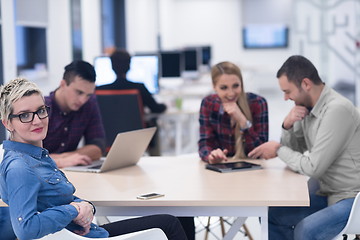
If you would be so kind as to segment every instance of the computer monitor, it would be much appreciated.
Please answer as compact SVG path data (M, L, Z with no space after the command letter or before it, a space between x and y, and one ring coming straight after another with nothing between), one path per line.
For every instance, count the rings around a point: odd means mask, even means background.
M201 63L201 53L199 49L200 48L187 48L183 50L184 54L184 65L185 63L184 70L187 71L198 71L198 68Z
M126 76L128 80L134 82L143 83L150 93L155 94L159 92L159 69L160 67L159 54L155 53L153 54L137 54L131 57L130 70L128 71Z
M288 47L289 35L289 31L288 27L282 24L251 24L244 27L243 30L243 44L244 48L249 49L277 48L284 48Z
M202 60L200 47L192 47L190 48L186 48L183 50L184 58L184 70L182 73L182 77L186 79L198 79L200 75L200 68Z
M202 65L211 65L210 60L211 62L211 46L203 46L201 47L202 57Z
M96 86L107 85L105 84L110 84L116 80L116 75L112 68L111 61L110 57L106 56L99 56L94 59L94 66L96 74Z
M161 65L162 77L181 77L181 73L183 70L183 53L180 51L163 51L160 53L161 57Z
M159 92L159 86L158 82L159 74L159 54L145 54L143 55L136 55L131 57L130 69L127 73L126 78L130 81L134 82L143 83L150 93L155 94ZM112 68L111 61L110 57L106 56L100 56L95 58L94 63L94 67L97 75L96 80L96 86L99 86L112 83L116 80L116 75Z

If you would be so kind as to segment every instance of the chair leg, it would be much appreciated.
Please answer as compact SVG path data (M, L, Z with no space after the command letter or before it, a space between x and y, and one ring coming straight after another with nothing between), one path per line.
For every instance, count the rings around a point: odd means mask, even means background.
M206 224L205 231L205 235L204 240L208 240L208 236L210 229L210 221L211 217L208 217L207 226Z
M205 231L205 236L204 240L208 240L208 235L210 231L210 223L211 217L208 217L207 226L206 224ZM245 223L244 222L243 226L245 234L245 236L247 236L249 240L253 240L253 238L250 232ZM225 230L224 221L223 217L219 217L221 230L222 236L223 238L225 235Z
M222 235L224 238L225 234L225 229L223 217L220 217L220 223Z
M210 231L210 223L211 217L208 217L208 219L207 224L205 228L206 228L205 237L204 239L206 240L208 239L208 235ZM219 217L220 223L221 231L223 238L225 235L225 229L223 217Z
M245 233L245 235L250 239L248 240L253 240L253 238L250 232L245 223L244 222L243 226Z

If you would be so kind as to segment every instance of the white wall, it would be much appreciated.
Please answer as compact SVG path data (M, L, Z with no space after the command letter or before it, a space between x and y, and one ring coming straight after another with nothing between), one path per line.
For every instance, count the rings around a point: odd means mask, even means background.
M359 85L360 80L360 57L360 48L355 45L359 38L360 30L359 26L360 2L355 0L351 1L320 1L315 4L311 2L296 0L294 4L294 16L295 43L298 44L299 52L309 58L316 66L322 78L329 86L334 87L338 82ZM354 102L360 105L360 92L357 90L358 99ZM353 100L350 93L349 98Z
M16 77L17 68L16 67L16 60L15 37L15 19L14 12L15 6L13 1L1 0L1 12L2 34L3 68L4 71L3 76L4 82L7 82Z
M157 48L156 33L157 35L157 24L156 20L157 16L157 0L127 0L125 4L126 24L126 32L127 50L132 53L137 52L142 52L155 51Z
M48 2L48 16L47 39L47 50L48 72L48 84L41 85L47 89L42 89L46 95L50 91L54 90L59 84L63 74L64 70L64 66L70 63L72 59L71 29L70 6L70 0L52 0Z
M244 11L243 6L243 1L235 0L129 0L126 3L127 40L128 48L131 52L142 51L154 51L157 49L156 40L156 34L160 30L161 38L162 48L166 50L188 46L211 44L213 52L213 58L212 63L227 60L232 61L246 68L257 68L265 71L274 72L279 68L281 63L293 52L292 47L286 49L268 50L244 50L242 46L242 30L243 21L242 16ZM286 19L287 22L291 13L287 10L293 1L277 0L257 0L259 7L262 6L261 2L269 2L263 9L263 14L257 15L257 19L263 18L267 19L277 16L277 19ZM281 9L276 12L268 11L269 4L275 4L276 7L284 7L283 11ZM285 16L278 17L281 12L286 12ZM159 24L156 23L157 17L159 17ZM157 2L159 7L156 10ZM159 12L159 16L155 15Z
M213 48L213 63L225 60L229 60L239 64L244 69L259 72L275 80L275 73L281 65L291 54L302 54L309 58L315 64L324 80L331 85L335 84L339 79L350 79L350 82L359 81L359 72L354 71L359 61L359 52L354 40L360 35L360 30L356 25L356 21L359 17L359 1L319 1L282 0L168 0L127 0L126 18L129 50L133 52L146 50L153 51L157 49L156 38L157 31L161 34L161 41L163 49L172 49L190 45L210 44ZM257 50L243 49L241 27L250 23L283 23L290 26L290 46L285 49L269 49Z
M241 24L241 6L240 1L234 0L225 0L221 1L213 0L174 0L174 10L173 18L174 25L170 34L175 37L174 45L180 47L188 45L212 45L213 63L225 60L228 60L238 62L240 54ZM166 46L171 46L170 42L163 44Z
M315 4L298 0L126 0L126 25L128 49L131 53L138 52L154 51L158 49L157 34L161 34L161 45L163 49L172 49L192 45L211 45L213 52L213 64L220 61L227 60L232 61L240 65L242 69L252 72L261 72L270 82L275 81L275 73L287 57L294 54L303 54L311 59L328 82L332 84L339 78L351 79L359 81L359 66L360 55L354 40L360 35L359 22L360 2L355 0L332 1L321 1L325 8L317 8ZM49 81L54 89L58 83L63 73L63 67L71 61L72 57L70 18L70 0L46 0L48 4L47 26ZM260 22L285 23L290 26L290 47L285 49L249 50L243 49L241 31L243 24ZM85 11L92 13L83 16L84 33L83 42L85 60L92 61L93 56L100 54L100 0L82 1ZM16 50L14 44L14 16L12 12L14 1L1 0L2 8L3 34L4 72L5 80L13 78L16 73ZM335 50L341 52L343 58L352 64L353 70L337 57ZM337 26L333 35L326 35L331 29ZM340 26L344 23L348 23L347 29ZM337 2L336 7L328 7ZM331 39L324 43L326 37ZM314 40L321 44L313 44ZM32 23L37 25L39 20ZM332 47L327 49L326 44Z
M102 40L101 33L102 35L101 26L101 10L100 12L101 6L101 0L81 0L81 12L82 34L83 58L84 61L88 61L89 63L93 63L95 58L96 57L102 54L102 50L101 41Z

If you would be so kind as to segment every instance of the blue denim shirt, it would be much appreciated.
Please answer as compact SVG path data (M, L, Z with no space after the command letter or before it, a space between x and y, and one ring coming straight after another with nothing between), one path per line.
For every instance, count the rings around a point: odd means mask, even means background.
M50 158L47 150L33 145L11 141L3 141L4 151L4 158L0 166L0 194L3 201L9 205L11 222L15 233L21 240L40 238L46 235L60 230L66 228L71 231L82 228L71 221L78 215L77 209L69 204L74 201L83 201L72 194L76 191L74 187L68 180L62 171L58 169L54 161ZM92 224L90 232L86 237L108 237L108 232L104 229Z
M0 227L1 239L4 240L13 240L17 239L11 225L9 209L8 207L0 207Z

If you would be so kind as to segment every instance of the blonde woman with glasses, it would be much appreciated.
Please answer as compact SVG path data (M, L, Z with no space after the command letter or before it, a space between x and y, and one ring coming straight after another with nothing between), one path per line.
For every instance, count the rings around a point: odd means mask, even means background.
M74 196L75 188L68 180L63 172L59 170L53 159L49 156L49 152L43 148L43 140L47 134L49 109L45 104L42 93L35 84L23 79L16 79L0 87L0 110L2 123L10 133L10 140L3 141L4 153L4 158L0 166L0 192L2 200L9 206L10 219L2 219L5 217L0 215L0 221L10 222L17 238L23 240L40 238L44 236L61 230L65 228L77 234L92 238L114 236L152 228L161 228L169 239L185 240L186 236L177 218L170 215L155 215L125 220L99 226L92 223L94 215L96 210L92 203Z

